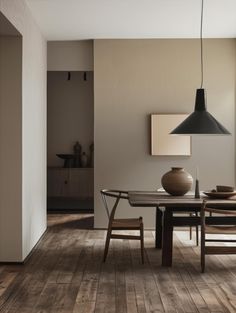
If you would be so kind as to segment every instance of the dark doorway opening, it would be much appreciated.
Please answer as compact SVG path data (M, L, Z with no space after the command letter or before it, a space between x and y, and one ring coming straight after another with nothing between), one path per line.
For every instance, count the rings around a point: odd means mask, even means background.
M93 76L93 72L75 71L48 71L47 100L48 105L47 134L47 208L49 213L60 213L93 212L94 207L93 203L94 183L93 157L94 153L93 145L94 137L93 131L94 117Z

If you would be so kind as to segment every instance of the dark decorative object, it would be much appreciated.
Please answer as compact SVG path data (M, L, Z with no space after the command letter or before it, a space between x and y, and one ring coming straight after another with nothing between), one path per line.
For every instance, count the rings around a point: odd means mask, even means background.
M82 147L79 142L80 141L77 141L73 148L74 152L74 167L76 168L81 167L81 157Z
M94 167L94 143L92 143L89 147L90 152L89 163L90 167Z
M204 75L203 66L203 40L202 36L203 16L203 0L202 0L201 11L201 19L200 34L201 66L201 85L200 89L197 89L196 93L195 108L193 113L188 117L177 127L170 134L184 134L182 135L191 134L205 134L224 135L228 135L231 133L223 126L207 111L205 101L205 91L203 88L203 73Z
M74 145L73 148L74 154L57 154L58 157L64 160L64 166L62 167L68 168L93 167L94 159L94 146L93 142L89 147L90 153L89 157L84 151L82 154L82 147L78 140Z
M67 80L70 81L71 79L71 72L68 72Z
M74 165L74 155L72 154L57 154L58 157L64 160L64 168L72 168Z
M234 192L235 190L236 189L232 186L217 185L216 187L216 191L219 192Z
M88 166L88 157L86 153L84 152L83 151L81 158L81 166L84 168Z
M163 175L162 179L161 180L162 185L165 190L165 191L174 196L181 196L185 194L190 190L192 186L193 180L192 176L182 168L180 167L172 167L171 171L170 171Z
M198 199L200 198L199 184L199 180L197 179L196 178L195 185L195 198Z
M220 199L225 199L230 198L236 195L236 191L230 192L218 192L215 190L211 191L204 191L203 193L209 197L211 198Z
M87 81L87 72L85 71L83 75L84 82L85 81Z

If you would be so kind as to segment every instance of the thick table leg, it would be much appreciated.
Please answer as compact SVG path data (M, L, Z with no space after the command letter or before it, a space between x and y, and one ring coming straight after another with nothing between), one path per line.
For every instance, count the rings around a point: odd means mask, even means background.
M161 210L157 207L156 210L156 230L155 243L155 247L161 249L162 247L162 216L163 214Z
M169 208L164 211L163 230L163 237L162 256L162 266L172 266L172 259L173 239L173 230L172 217L173 213L171 209L170 210Z

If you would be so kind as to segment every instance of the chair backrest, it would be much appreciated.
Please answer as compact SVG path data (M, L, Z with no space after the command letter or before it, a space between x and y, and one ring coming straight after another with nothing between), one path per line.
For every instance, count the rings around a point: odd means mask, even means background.
M236 216L236 210L227 210L221 209L210 207L208 206L207 201L208 200L204 200L203 202L202 209L203 210L201 210L204 216L205 216L205 212L220 214L225 215L231 215Z
M201 223L202 227L205 227L205 212L213 213L217 214L219 218L218 221L220 218L221 217L225 216L227 220L227 218L229 219L230 217L226 217L228 216L236 216L236 210L229 210L221 209L210 207L209 208L210 202L208 205L207 200L204 200L202 205L201 212ZM223 224L224 226L224 222L222 221L222 226ZM221 224L217 223L217 225L221 225ZM235 220L235 219L236 218L232 219ZM235 224L234 221L233 224ZM221 216L222 214L223 216Z
M104 189L100 191L101 193L102 198L106 211L107 215L109 220L113 220L115 215L115 212L120 200L123 199L129 200L128 199L128 192L126 191L118 190L114 190ZM108 198L114 198L115 201L111 210L109 210L108 202Z

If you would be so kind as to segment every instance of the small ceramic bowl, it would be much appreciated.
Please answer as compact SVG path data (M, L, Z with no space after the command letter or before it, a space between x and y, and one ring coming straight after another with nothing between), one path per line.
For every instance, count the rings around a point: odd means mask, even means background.
M218 185L216 187L216 191L219 192L233 192L234 191L234 187L230 186L226 186Z

